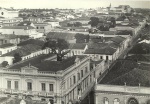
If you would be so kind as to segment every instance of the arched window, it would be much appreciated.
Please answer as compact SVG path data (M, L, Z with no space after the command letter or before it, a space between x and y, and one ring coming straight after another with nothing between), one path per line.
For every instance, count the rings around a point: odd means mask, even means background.
M114 99L114 104L119 104L120 100L117 98Z
M138 103L137 99L133 98L131 98L128 100L128 104L138 104Z
M108 98L107 97L104 97L103 101L104 99L104 104L108 104L109 102Z

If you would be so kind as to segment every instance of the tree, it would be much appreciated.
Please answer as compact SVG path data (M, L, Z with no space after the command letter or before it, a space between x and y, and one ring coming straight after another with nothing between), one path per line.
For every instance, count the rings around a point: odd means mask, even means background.
M57 61L61 61L63 57L63 56L66 54L62 52L63 50L68 48L69 46L68 42L63 39L52 40L48 39L47 40L43 46L42 49L46 49L44 48L48 47L53 51L51 53L57 54Z
M115 27L116 25L116 21L114 17L111 17L110 19L111 23L110 27Z
M84 43L89 41L89 35L86 35L78 33L75 35L76 41L78 43Z
M14 56L13 63L15 63L21 61L22 59L19 53L15 53Z
M95 17L91 17L90 20L89 24L93 27L96 27L97 26L99 22L99 18Z
M7 67L5 66L9 65L7 61L4 61L1 63L2 67Z

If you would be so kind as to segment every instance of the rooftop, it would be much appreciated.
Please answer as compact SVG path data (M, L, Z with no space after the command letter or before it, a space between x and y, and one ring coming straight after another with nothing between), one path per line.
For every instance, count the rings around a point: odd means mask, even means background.
M141 86L145 86L146 87L150 86L150 76L149 78L150 74L150 70L149 69L150 65L147 66L149 67L144 67L146 66L142 64L138 65L138 63L134 61L130 60L118 60L117 62L112 68L109 72L102 80L100 83L101 84L119 85L124 85L125 83L129 86L138 86L140 82Z
M100 54L111 55L115 53L116 51L116 46L115 46L111 43L112 44L106 43L90 43L88 46L88 50L87 48L84 54Z
M22 42L18 44L18 46L22 46L30 44L38 45L39 46L43 46L44 45L44 41L43 41L36 39L29 39L27 40Z
M62 61L58 61L44 60L45 59L50 57L53 55L47 56L49 55L42 55L38 57L36 57L34 58L19 64L15 65L9 68L12 69L20 69L21 67L28 66L29 64L33 66L38 68L39 71L51 71L56 72L61 70L65 70L67 68L71 66L75 63L75 60L77 56L70 57L66 59L65 59ZM78 56L79 59L82 59L86 57L87 56Z
M116 37L111 38L111 42L112 41L118 44L122 43L125 39L125 38L120 36L116 36Z
M135 45L129 52L129 54L150 54L150 44L144 43L139 43Z
M29 45L25 45L20 48L17 48L17 49L10 52L2 55L2 57L7 56L12 56L13 57L15 53L19 53L21 57L22 56L25 56L31 54L33 52L37 52L35 51L41 50L41 47L37 45L31 44L27 44Z
M69 45L69 49L85 49L86 45L85 43L73 43Z
M13 46L16 46L14 44L8 43L6 44L0 45L0 48L5 48Z
M26 30L31 29L36 29L34 27L30 26L5 26L0 29L22 29Z
M53 39L57 39L60 38L58 39L71 40L75 38L73 37L77 34L75 33L60 32L50 32L47 34L47 38Z

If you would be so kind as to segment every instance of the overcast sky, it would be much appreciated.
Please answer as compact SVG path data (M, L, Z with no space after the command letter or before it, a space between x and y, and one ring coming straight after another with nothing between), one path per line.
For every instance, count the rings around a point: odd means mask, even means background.
M0 7L6 7L4 8L13 7L18 9L19 8L91 8L102 7L106 7L110 5L111 2L112 7L114 7L120 5L129 5L134 8L150 8L150 0L0 0Z

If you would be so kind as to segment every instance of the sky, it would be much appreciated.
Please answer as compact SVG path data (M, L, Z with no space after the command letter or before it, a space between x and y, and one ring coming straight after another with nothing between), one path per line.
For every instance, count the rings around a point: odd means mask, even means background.
M90 8L103 7L107 7L111 4L112 7L115 7L119 5L129 5L134 8L150 8L150 0L0 0L0 7L8 8L10 7L14 7L15 9L26 8L66 8L70 9L85 8Z

